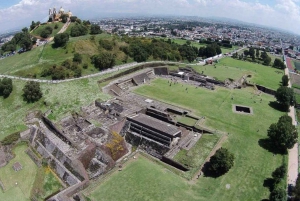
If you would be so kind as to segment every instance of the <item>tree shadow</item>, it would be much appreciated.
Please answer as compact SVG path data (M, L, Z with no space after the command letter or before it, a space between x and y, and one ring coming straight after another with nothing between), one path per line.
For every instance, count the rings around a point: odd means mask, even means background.
M272 108L282 112L286 112L286 109L283 107L281 107L283 106L276 101L270 101L269 104L270 108L271 106Z
M266 139L259 139L258 143L260 147L261 147L275 154L280 154L284 155L287 154L287 150L283 150L275 146L274 145L272 141L268 138L264 138Z
M202 172L204 173L204 177L218 178L219 177L223 175L217 174L213 171L211 171L211 167L210 169L211 165L209 161L207 162L203 165Z
M270 193L271 192L274 190L275 184L275 180L272 178L268 178L264 180L263 186L269 189Z

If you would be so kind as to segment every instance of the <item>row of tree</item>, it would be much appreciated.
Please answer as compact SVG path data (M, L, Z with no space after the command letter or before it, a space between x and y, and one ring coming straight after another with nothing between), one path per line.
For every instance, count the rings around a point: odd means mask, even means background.
M241 59L239 60L244 60L250 57L252 60L253 61L257 62L257 60L262 62L263 65L267 65L267 66L271 65L271 61L272 61L271 57L267 54L266 50L260 52L260 50L259 49L255 49L252 47L248 49L250 50L244 50L244 52L243 53L239 55L237 52L232 55L232 58ZM285 68L284 62L280 59L276 58L272 66L276 68L283 69Z
M214 43L210 44L205 47L200 47L199 50L198 55L199 57L203 57L207 58L212 57L216 55L218 55L222 53L222 51L220 47L217 43Z
M211 44L206 47L202 47L199 49L191 45L189 40L186 44L180 45L175 43L170 40L165 41L164 39L154 39L134 37L132 38L125 36L121 39L129 45L119 47L121 48L119 49L139 63L147 60L151 56L155 59L175 61L187 60L188 62L192 62L199 56L207 57L214 56L221 53L221 48L216 44Z

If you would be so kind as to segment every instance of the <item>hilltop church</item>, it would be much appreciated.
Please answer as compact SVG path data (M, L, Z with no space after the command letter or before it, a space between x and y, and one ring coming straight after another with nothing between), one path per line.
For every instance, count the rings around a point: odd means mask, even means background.
M61 21L61 16L65 14L69 16L67 17L71 17L72 15L71 11L67 12L65 12L65 10L61 7L58 12L57 12L56 8L51 9L50 7L49 12L49 21Z

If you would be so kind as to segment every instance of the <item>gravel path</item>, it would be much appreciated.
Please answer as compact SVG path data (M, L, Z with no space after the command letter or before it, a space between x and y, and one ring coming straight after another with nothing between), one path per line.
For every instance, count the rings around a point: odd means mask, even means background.
M298 143L296 143L293 148L289 150L288 170L288 185L292 185L295 186L298 175ZM290 107L290 110L288 114L292 119L293 125L297 126L297 123L295 119L295 111L294 107ZM285 74L289 76L290 79L289 71L289 68L285 68ZM291 83L289 80L289 87L291 87Z

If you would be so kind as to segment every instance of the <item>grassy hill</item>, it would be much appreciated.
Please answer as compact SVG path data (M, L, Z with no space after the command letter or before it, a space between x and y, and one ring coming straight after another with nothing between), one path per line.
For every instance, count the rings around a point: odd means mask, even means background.
M44 46L37 47L30 51L0 60L0 74L7 74L25 77L34 77L41 78L40 74L45 68L50 67L54 65L60 65L64 61L68 59L72 59L75 52L82 54L83 60L83 64L86 63L88 64L88 68L83 70L82 75L92 74L99 71L91 64L90 56L97 54L101 51L98 41L103 38L112 40L113 39L110 35L106 34L102 34L100 35L96 35L94 40L91 40L91 35L87 35L79 37L71 38L66 47L60 48L53 48L53 42L48 44ZM119 46L123 43L119 41L111 52L117 55L116 60L116 64L121 64L121 61L125 55L124 53L119 50ZM129 58L128 62L134 61Z
M56 35L61 29L64 25L64 23L60 22L55 22L53 23L41 25L31 33L32 35L36 36L40 36L41 32L48 26L52 28L53 29L52 34L48 37L52 37ZM57 27L55 30L55 26L57 25Z

